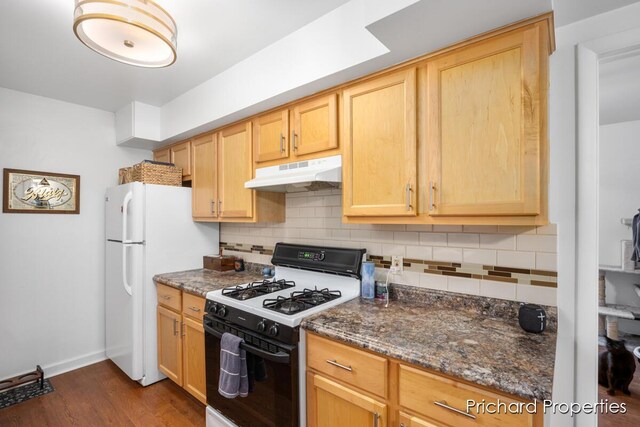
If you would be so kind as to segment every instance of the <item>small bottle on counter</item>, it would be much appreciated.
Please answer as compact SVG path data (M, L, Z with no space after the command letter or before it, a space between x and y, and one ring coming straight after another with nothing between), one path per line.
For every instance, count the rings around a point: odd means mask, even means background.
M362 298L369 299L373 299L375 296L375 266L374 262L367 261L362 263L361 276L362 276L361 283L361 294Z
M386 300L387 297L388 289L384 282L375 281L375 298L377 299Z

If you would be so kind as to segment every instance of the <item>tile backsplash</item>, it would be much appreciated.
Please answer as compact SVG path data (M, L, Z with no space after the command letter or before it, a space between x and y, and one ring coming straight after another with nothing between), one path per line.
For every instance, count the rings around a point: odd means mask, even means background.
M557 271L556 258L557 237L555 225L536 227L510 226L406 225L342 224L341 190L321 190L321 191L286 194L286 223L250 224L221 223L221 247L224 254L241 256L247 261L269 263L276 242L283 242L339 247L366 248L371 261L376 262L377 280L386 280L391 256L398 255L404 257L404 272L389 275L390 282L470 294L556 306Z

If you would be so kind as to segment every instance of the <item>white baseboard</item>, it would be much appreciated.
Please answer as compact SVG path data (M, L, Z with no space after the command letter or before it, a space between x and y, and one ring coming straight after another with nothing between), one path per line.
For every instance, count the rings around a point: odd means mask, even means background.
M52 364L42 366L45 374L45 378L48 378L90 365L107 359L105 350L100 350L100 351L69 359Z

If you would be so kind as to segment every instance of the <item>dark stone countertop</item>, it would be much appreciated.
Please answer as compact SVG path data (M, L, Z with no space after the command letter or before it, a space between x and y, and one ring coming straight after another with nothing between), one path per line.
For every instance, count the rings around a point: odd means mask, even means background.
M259 264L245 263L246 270L242 272L236 272L233 270L222 272L214 270L204 269L198 269L154 275L153 280L158 283L173 287L198 296L205 297L208 292L226 287L234 286L256 281L261 281L263 278L261 271L264 266Z
M556 342L556 308L545 306L549 319L549 328L541 334L527 333L519 327L517 319L518 303L509 301L394 285L389 306L385 309L384 301L356 299L304 319L301 326L308 331L361 348L366 349L415 365L427 368L527 399L550 399L552 391Z

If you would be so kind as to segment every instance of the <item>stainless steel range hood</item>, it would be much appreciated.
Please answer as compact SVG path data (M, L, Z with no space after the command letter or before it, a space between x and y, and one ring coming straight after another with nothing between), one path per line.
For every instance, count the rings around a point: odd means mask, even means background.
M334 156L256 169L256 174L255 178L245 183L245 188L261 191L280 192L292 192L309 191L330 188L336 188L340 186L341 182L341 155Z

